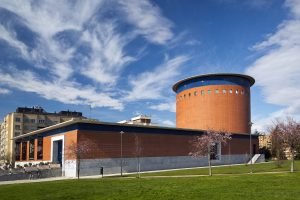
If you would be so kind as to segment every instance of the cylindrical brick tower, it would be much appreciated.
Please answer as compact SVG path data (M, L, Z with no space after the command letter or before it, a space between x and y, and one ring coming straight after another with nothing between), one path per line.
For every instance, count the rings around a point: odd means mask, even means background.
M205 75L193 76L178 82L173 86L173 90L177 93L176 98L176 128L186 128L206 130L210 129L215 130L222 130L234 133L249 134L250 132L251 115L250 104L250 88L255 82L254 78L246 75L238 74L209 74Z

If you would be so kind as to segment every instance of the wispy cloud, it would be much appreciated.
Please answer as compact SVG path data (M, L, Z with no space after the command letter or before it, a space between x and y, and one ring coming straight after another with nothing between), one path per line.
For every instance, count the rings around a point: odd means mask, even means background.
M176 104L173 98L172 101L164 103L160 103L156 105L151 105L149 108L154 110L163 111L176 112Z
M172 23L162 15L161 10L155 5L149 1L145 0L146 1L134 0L127 1L119 1L122 10L123 10L128 21L130 23L137 28L136 33L142 35L151 42L160 44L164 44L168 41L173 38L173 32L171 31Z
M0 83L12 88L19 89L21 88L23 91L35 93L46 99L56 100L63 103L76 104L81 104L90 105L94 107L109 107L114 109L123 110L123 105L120 101L113 98L110 93L99 92L96 88L89 86L83 86L78 83L74 82L67 81L63 82L54 82L46 81L42 79L36 74L30 71L23 71L15 70L9 73L6 73L0 70Z
M65 103L84 104L101 107L107 107L120 110L125 106L122 96L117 94L119 81L125 67L138 59L135 55L131 55L125 50L128 45L140 36L144 37L149 44L165 44L173 38L172 23L164 17L159 8L149 1L134 1L129 2L96 0L86 1L81 0L52 2L48 1L36 1L2 0L0 4L0 8L12 16L17 16L18 20L9 19L4 24L0 24L0 40L5 41L8 46L18 52L20 57L26 61L26 65L19 63L4 63L0 70L0 85L28 92L33 92L44 98L54 100ZM152 90L151 95L137 98L133 97L139 88L135 88L127 98L132 100L148 98L152 99L160 96L161 89ZM169 62L170 67L166 67L166 70L170 70L171 76L164 75L166 78L172 77L177 73L168 68L177 68L176 63L180 64L182 57ZM26 36L30 36L32 40L30 45L24 39L23 32L16 28L15 23L22 26L26 32ZM115 15L106 15L114 8ZM132 87L140 80L131 80ZM147 73L143 72L141 76L148 77ZM16 67L8 67L3 65L12 65ZM122 30L125 24L127 30ZM160 72L158 68L155 73Z
M253 46L253 49L258 51L261 50L265 51L264 55L259 58L247 69L246 73L252 75L256 80L256 85L260 86L266 101L268 103L284 106L284 108L271 114L266 118L257 119L257 127L263 127L263 123L267 124L273 118L287 115L291 115L300 118L300 106L299 102L300 96L300 87L299 89L300 81L300 66L299 68L300 59L299 55L300 49L300 2L295 0L288 0L285 5L290 9L292 18L281 23L275 33L271 34L263 41Z
M129 84L131 85L132 89L125 98L126 101L132 101L146 99L162 99L163 95L165 89L170 90L171 86L174 82L174 78L179 75L180 71L180 67L182 67L182 64L189 60L189 57L185 56L178 56L172 59L167 59L163 64L158 66L152 71L145 72L135 77L130 77Z
M11 91L7 89L3 88L0 88L0 94L7 94L11 93Z

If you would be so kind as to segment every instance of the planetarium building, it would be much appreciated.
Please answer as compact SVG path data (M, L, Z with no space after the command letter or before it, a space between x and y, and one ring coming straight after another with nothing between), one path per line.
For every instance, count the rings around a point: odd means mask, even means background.
M195 136L206 134L206 130L226 131L232 133L232 139L225 145L219 145L215 150L215 160L212 161L214 165L241 163L249 162L250 156L258 152L258 136L252 136L250 145L251 117L250 112L250 88L255 82L252 77L239 74L208 74L191 77L177 82L172 88L176 93L176 128L102 122L87 120L72 120L15 137L15 165L23 165L29 163L52 162L61 163L63 176L75 177L78 165L76 156L69 154L68 150L71 145L86 145L88 141L92 141L92 151L84 152L81 156L80 175L99 175L99 167L104 167L104 174L116 174L122 172L149 171L165 169L206 166L208 162L206 157L196 158L190 156L191 148L191 142Z

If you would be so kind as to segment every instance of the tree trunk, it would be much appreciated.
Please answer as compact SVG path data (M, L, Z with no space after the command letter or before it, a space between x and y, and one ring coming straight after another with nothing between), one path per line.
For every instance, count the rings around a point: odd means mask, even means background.
M291 172L294 172L294 151L292 151L291 155L292 153L291 164Z
M213 176L212 175L211 163L210 152L209 150L208 157L209 171L209 176ZM209 149L210 149L210 148L209 147Z
M80 177L80 159L78 159L77 162L77 176L79 180Z

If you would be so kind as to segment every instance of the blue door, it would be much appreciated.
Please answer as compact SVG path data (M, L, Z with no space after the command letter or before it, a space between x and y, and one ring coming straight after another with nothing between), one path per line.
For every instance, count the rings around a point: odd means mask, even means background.
M57 159L58 163L62 164L62 140L58 140L60 141L56 141L58 142L57 147L58 148Z

